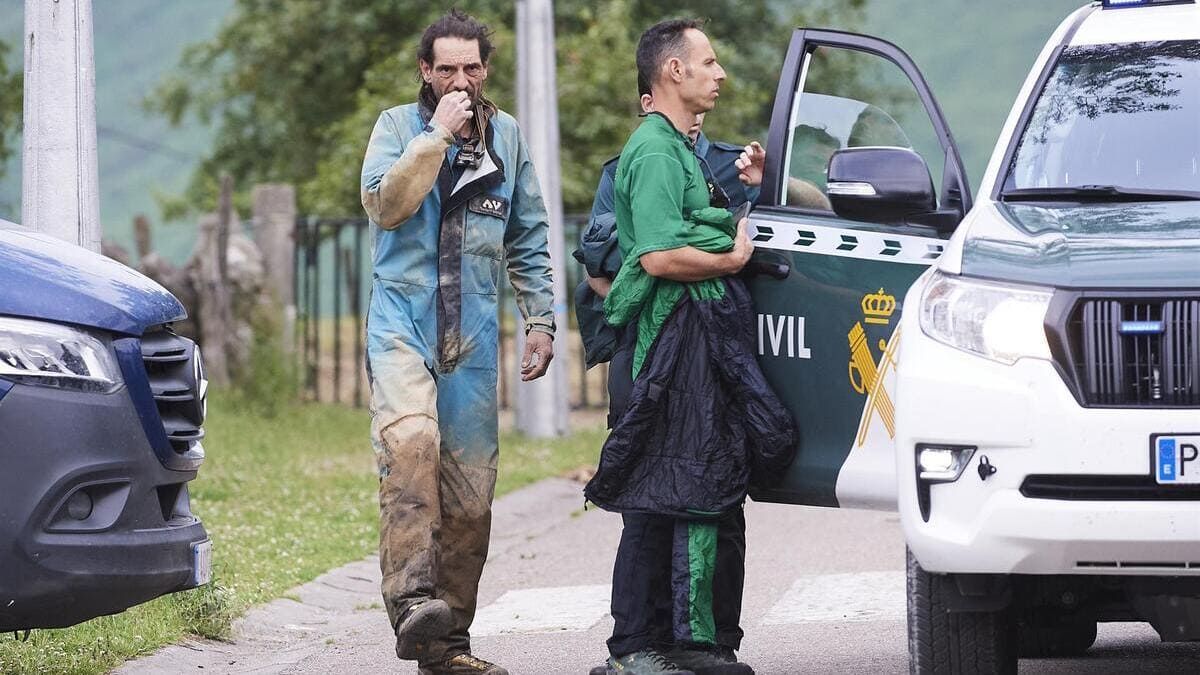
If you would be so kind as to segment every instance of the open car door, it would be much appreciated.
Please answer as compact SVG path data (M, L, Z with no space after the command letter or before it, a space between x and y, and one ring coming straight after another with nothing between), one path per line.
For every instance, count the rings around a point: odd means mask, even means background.
M757 311L759 359L766 376L794 416L801 434L796 459L786 474L770 485L754 485L751 492L755 500L816 505L893 509L896 501L894 383L902 301L909 286L941 255L945 241L970 207L969 185L954 141L929 87L909 57L895 45L871 37L831 31L799 29L793 33L778 86L767 144L767 165L760 198L752 213L755 269L773 269L777 273L752 276L750 285Z

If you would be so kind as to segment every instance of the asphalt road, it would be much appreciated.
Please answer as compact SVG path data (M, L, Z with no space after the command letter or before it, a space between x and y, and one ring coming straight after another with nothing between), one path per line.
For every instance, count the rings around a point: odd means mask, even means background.
M906 673L908 668L904 614L904 547L896 515L751 503L748 507L748 568L743 620L746 636L740 656L762 675L791 675L799 673ZM586 672L605 657L604 642L613 624L607 613L611 567L619 531L620 517L594 510L583 512L577 486L554 480L516 493L498 503L492 552L482 582L479 613L473 630L475 654L506 666L515 675L556 675ZM235 644L193 643L126 666L121 673L243 672L321 675L336 673L415 672L415 668L395 660L386 620L377 602L378 572L372 560L339 570L297 591L301 602L283 599L251 614L241 628L244 637ZM1019 665L1022 673L1200 673L1200 644L1162 644L1147 624L1110 624L1102 626L1097 643L1084 658L1065 660L1025 660Z

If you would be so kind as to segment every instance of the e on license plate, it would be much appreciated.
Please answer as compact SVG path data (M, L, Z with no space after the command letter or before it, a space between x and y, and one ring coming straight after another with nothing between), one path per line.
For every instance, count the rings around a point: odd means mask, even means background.
M210 582L212 578L212 540L207 540L192 545L193 561L193 566L192 587L204 585Z
M1155 473L1157 484L1200 484L1200 435L1154 435L1151 440L1154 451Z

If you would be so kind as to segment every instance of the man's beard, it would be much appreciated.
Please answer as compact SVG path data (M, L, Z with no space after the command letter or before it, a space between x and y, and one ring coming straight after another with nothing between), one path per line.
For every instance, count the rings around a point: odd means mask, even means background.
M483 94L484 88L482 84L475 90L475 94L471 97L473 110L478 116L478 130L485 129L498 110L494 103L487 99ZM431 83L422 82L418 96L418 102L427 119L432 117L440 99L435 93ZM476 120L472 120L472 126L476 124ZM459 130L453 130L456 134Z
M419 92L418 101L422 106L428 110L430 114L435 110L442 96L451 93L450 89L440 96L435 93L432 84L427 82L422 82ZM471 100L472 108L479 108L481 105L485 107L495 107L483 95L483 87L481 84L473 93L467 92Z

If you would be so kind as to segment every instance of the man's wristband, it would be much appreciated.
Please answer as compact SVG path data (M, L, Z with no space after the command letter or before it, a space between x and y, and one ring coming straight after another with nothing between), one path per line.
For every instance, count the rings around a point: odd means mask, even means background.
M552 318L547 324L540 321L527 320L525 327L525 334L527 335L531 332L535 331L545 333L553 337L556 329Z
M455 139L453 133L447 129L435 120L431 120L425 126L424 131L432 135L437 139L447 144L447 146L452 145Z

